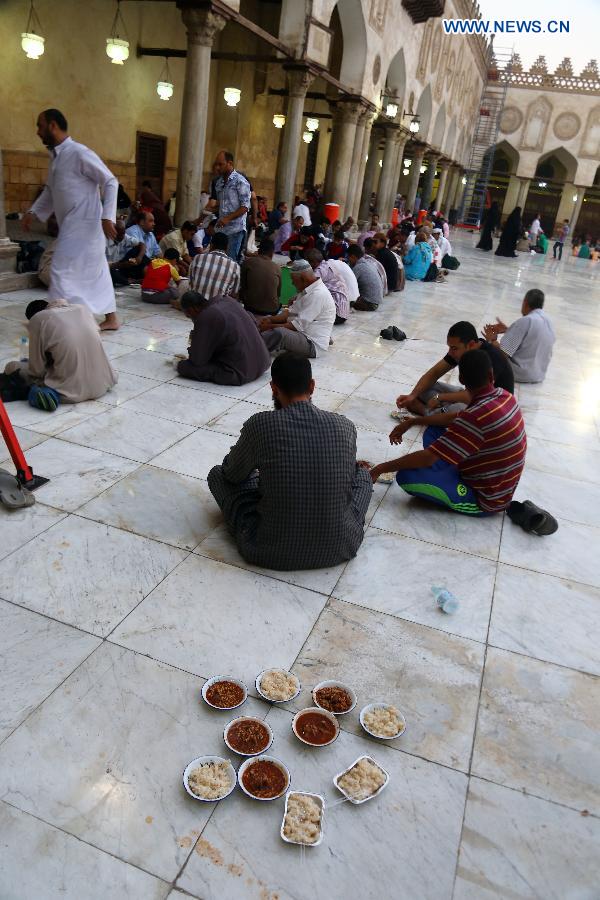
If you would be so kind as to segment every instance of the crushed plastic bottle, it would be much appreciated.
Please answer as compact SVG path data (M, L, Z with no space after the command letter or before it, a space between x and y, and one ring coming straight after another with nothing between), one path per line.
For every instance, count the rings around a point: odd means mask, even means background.
M24 335L20 340L20 362L28 362L29 356L29 344L28 337Z
M438 606L445 614L453 614L459 609L459 600L449 591L445 588L437 586L432 586L431 590L436 600Z

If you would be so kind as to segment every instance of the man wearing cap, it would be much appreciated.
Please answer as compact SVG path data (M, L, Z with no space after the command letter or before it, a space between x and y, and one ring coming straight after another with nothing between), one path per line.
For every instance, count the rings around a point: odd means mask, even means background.
M336 316L336 308L332 295L323 282L313 271L308 261L304 259L297 259L290 268L291 278L298 292L288 308L277 315L266 317L258 324L266 345L270 351L288 350L303 357L314 358L327 352Z
M452 256L452 248L450 242L444 235L441 227L434 227L432 231L433 236L437 243L440 251L440 258L443 266L444 265L443 261L445 256Z

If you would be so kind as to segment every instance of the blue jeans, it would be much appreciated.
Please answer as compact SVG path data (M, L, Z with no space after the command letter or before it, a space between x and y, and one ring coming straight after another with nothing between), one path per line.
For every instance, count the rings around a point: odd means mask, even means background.
M227 255L233 260L237 262L239 257L242 244L245 234L244 229L228 235L228 240Z
M430 467L401 470L396 473L396 480L405 492L466 515L475 516L490 515L481 509L476 495L472 488L462 481L459 469L446 461L440 459ZM444 427L428 426L423 434L423 445L425 449L444 433Z

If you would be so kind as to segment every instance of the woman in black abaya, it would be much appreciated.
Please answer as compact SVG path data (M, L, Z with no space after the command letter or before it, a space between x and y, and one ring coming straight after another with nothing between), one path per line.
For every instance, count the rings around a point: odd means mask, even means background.
M495 255L507 257L516 257L516 245L522 234L523 228L521 218L521 207L516 207L509 216L503 228L498 247L496 250Z
M480 239L476 247L483 250L488 251L493 250L493 244L492 237L493 233L500 223L500 211L498 202L494 201L490 207L484 211L482 222L482 229Z

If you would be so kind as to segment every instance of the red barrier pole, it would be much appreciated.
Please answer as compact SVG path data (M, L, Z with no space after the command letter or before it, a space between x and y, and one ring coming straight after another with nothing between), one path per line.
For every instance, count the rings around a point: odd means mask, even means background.
M32 470L27 463L20 445L9 418L8 413L2 400L0 398L0 430L7 446L16 469L18 481L25 487L32 490L48 482L48 479L34 475Z

